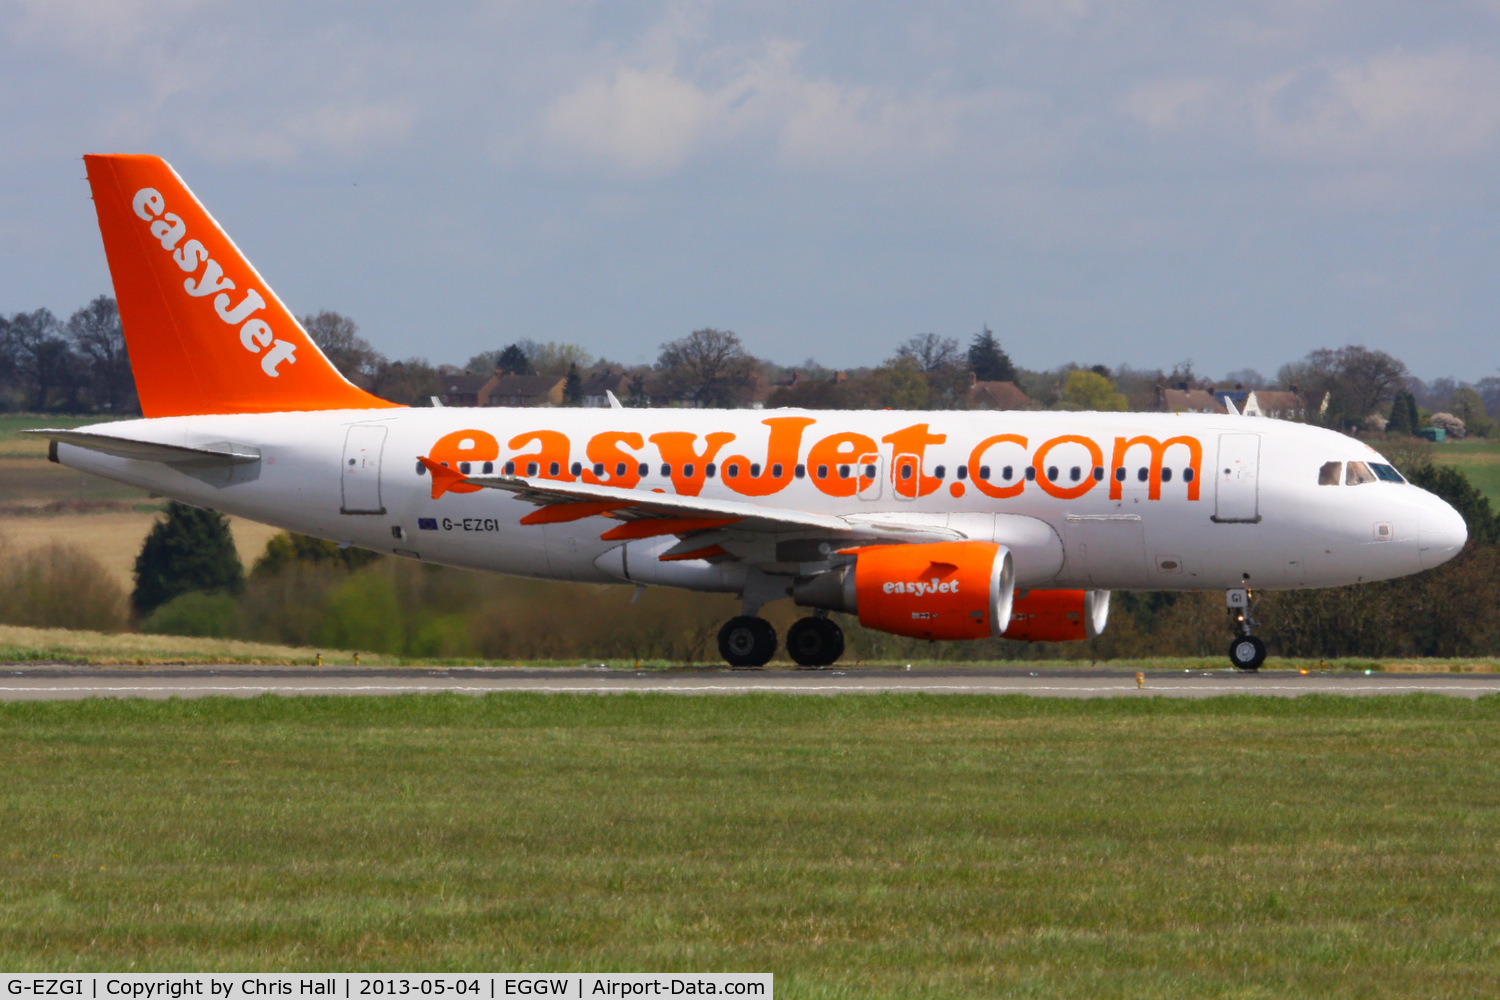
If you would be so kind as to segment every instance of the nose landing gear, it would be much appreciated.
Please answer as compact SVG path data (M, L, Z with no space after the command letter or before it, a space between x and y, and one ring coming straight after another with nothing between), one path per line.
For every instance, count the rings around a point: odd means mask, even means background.
M1266 657L1266 648L1263 641L1251 634L1254 627L1260 623L1251 616L1254 606L1258 601L1248 589L1230 589L1226 593L1226 603L1235 637L1231 642L1228 653L1230 661L1236 669L1253 672L1259 669Z

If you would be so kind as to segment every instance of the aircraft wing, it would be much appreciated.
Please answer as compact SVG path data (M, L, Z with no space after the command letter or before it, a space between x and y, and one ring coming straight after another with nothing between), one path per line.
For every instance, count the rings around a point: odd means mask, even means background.
M237 465L260 461L260 450L251 447L223 442L194 447L171 445L84 429L33 429L20 432L30 436L41 437L122 458L160 462L170 464L207 465Z
M600 534L603 540L623 540L675 535L684 540L663 554L664 559L728 556L759 562L812 561L826 557L833 549L876 543L908 543L955 540L964 537L961 533L942 526L890 522L854 515L829 515L740 501L709 499L605 486L518 477L462 477L465 483L509 492L539 508L521 520L524 525L568 522L591 516L603 516L620 522ZM751 557L750 550L760 548L775 535L782 545L789 543L814 559ZM449 476L459 475L439 466Z

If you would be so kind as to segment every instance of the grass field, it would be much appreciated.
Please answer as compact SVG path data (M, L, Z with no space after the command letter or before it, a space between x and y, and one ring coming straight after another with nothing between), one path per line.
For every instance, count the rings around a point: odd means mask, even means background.
M1433 447L1432 456L1434 463L1457 466L1490 501L1493 508L1500 508L1500 440L1471 439L1440 444Z
M1500 982L1500 701L1421 698L1098 702L905 696L828 699L757 696L723 698L506 696L4 704L0 712L0 968L35 970L772 970L780 997L1493 997Z

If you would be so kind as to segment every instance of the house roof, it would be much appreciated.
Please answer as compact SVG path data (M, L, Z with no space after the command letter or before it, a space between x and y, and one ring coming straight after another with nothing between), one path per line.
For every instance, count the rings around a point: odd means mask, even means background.
M1034 408L1034 402L1013 381L976 381L967 392L967 401L970 408L997 410L1017 410Z
M1213 392L1203 389L1185 389L1168 388L1159 390L1159 408L1166 412L1227 413L1227 409Z

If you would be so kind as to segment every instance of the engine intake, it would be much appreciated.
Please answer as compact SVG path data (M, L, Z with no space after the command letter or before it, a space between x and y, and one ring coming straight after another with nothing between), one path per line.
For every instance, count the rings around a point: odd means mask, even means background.
M1015 569L1008 548L988 542L967 541L867 547L855 551L855 564L794 582L793 595L796 604L854 613L865 627L900 635L930 639L969 639L1001 636L1011 622Z

